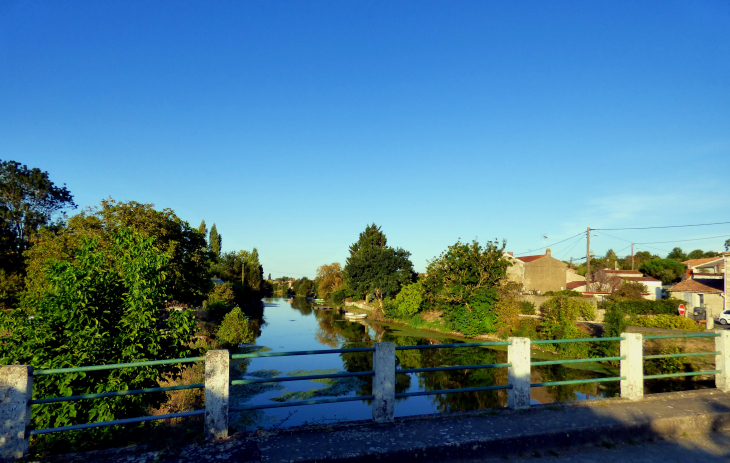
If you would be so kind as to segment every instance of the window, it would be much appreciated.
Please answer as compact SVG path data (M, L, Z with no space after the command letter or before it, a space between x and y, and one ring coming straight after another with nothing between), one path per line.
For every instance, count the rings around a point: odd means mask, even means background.
M699 304L700 306L704 306L704 294L698 294L699 300Z

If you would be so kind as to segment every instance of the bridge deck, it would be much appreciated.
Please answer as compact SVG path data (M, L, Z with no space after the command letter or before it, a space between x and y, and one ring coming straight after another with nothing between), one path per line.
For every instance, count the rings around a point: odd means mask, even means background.
M588 445L611 445L618 442L635 442L695 435L706 435L714 431L730 431L730 395L712 389L699 391L657 394L636 402L619 399L608 399L558 405L554 404L534 407L528 411L486 410L471 413L398 419L394 424L376 424L365 422L307 428L286 429L249 436L238 435L222 442L201 446L192 446L162 453L131 448L55 457L51 461L66 462L84 461L167 462L245 462L384 461L437 461L483 459L491 457L529 455Z

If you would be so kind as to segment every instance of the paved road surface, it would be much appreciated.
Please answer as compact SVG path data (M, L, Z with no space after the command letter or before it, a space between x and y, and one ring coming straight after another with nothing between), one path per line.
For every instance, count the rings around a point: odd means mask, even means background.
M450 460L442 463L493 463L511 461L534 461L564 463L612 463L616 462L647 463L678 463L692 462L711 463L730 462L730 434L724 433L712 433L708 435L696 436L688 436L677 440L639 443L633 445L625 444L613 445L607 442L602 445L568 450L568 451L541 453L514 458L490 458L478 460Z

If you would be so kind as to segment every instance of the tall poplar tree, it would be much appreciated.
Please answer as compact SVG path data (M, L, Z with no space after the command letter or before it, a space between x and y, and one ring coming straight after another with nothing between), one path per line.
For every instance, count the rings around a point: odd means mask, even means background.
M222 242L222 238L217 231L217 228L215 224L213 224L210 230L209 245L209 249L213 255L214 259L219 260L221 253Z
M208 234L208 230L204 220L203 219L198 229L198 232L207 238Z

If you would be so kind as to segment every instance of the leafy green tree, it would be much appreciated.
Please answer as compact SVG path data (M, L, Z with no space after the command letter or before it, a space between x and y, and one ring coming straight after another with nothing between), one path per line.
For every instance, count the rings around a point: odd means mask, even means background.
M440 256L429 263L424 284L425 292L424 303L427 307L444 311L444 317L451 327L467 336L495 332L498 328L500 316L496 308L499 287L506 275L506 271L510 264L503 256L504 242L500 248L496 242L487 242L483 248L475 239L471 244L458 242L450 247Z
M121 228L131 228L146 237L155 237L157 246L171 256L165 270L168 274L168 296L173 300L194 306L201 304L212 287L209 255L205 246L205 239L185 221L181 220L171 209L155 210L153 205L134 202L118 202L112 199L101 201L101 207L87 210L69 219L68 224L57 233L44 232L39 234L33 247L26 252L27 266L27 273L34 276L34 281L43 281L42 275L34 275L44 272L46 262L53 259L60 260L70 258L69 249L75 249L82 238L97 238L101 246L109 246L108 242L112 233ZM34 284L27 284L27 291L34 291Z
M624 281L619 287L614 290L609 299L613 301L638 300L643 300L643 294L648 292L647 286L639 282L632 282Z
M202 220L201 223L198 228L198 233L200 233L207 241L208 231L208 230L204 220Z
M684 253L680 247L676 247L667 255L666 259L671 259L682 262L682 261L686 261L688 258L687 254Z
M247 318L238 306L225 315L222 323L219 328L216 336L222 347L234 347L244 343L250 343L255 340L255 336Z
M371 293L375 295L381 309L383 299L387 294L395 296L403 285L413 282L414 278L413 266L409 258L410 253L401 248L394 248L387 246L387 240L380 227L370 224L360 235L358 241L350 246L350 255L347 259L343 274L345 283L358 297L364 297Z
M318 266L316 278L319 297L325 299L329 299L332 293L342 287L343 281L342 269L339 263L333 263L328 265L326 264L319 267Z
M37 290L27 295L20 308L7 315L2 315L2 330L10 335L2 338L0 349L3 364L19 363L32 365L35 369L50 369L188 357L191 353L189 347L196 323L190 311L165 311L164 304L169 295L170 280L167 270L173 257L170 250L154 239L128 228L121 227L109 233L105 240L86 236L70 242L65 257L48 259L44 264L44 271L28 275L29 282ZM35 398L65 396L156 387L163 373L178 371L176 367L162 365L34 377L34 394ZM92 400L73 401L34 406L33 424L36 429L124 418L143 415L148 407L158 406L165 394L141 394Z
M295 291L296 295L301 296L307 296L314 288L314 282L306 277L304 277L295 281L293 286Z
M730 251L730 239L728 239L727 241L726 239L724 246L726 251Z
M5 270L22 271L22 253L30 247L31 238L42 228L60 225L60 213L67 209L77 208L72 196L65 186L59 188L49 178L48 173L36 168L30 169L26 166L14 161L0 161L0 246L1 267Z
M394 303L396 310L395 316L397 317L404 318L411 317L420 311L423 300L424 290L422 281L420 279L414 283L403 286L401 290L395 298Z
M685 265L673 259L656 259L645 263L640 266L639 269L645 275L661 280L664 285L679 282L686 269Z
M270 289L269 285L263 278L263 267L260 265L258 251L255 247L252 252L243 250L236 252L231 252L223 253L218 261L212 266L211 270L214 275L230 283L233 287L236 294L236 301L240 306L261 299Z
M213 224L210 230L209 249L213 256L213 259L217 261L221 255L222 243L222 239L221 235L217 231L216 224Z

